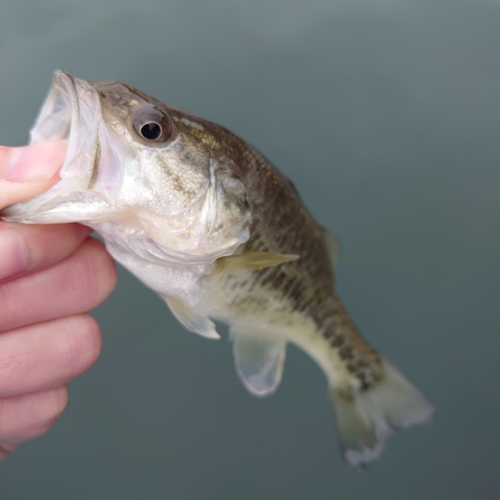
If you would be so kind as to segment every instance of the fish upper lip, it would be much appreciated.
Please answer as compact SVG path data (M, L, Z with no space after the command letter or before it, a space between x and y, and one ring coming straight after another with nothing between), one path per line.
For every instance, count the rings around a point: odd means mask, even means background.
M66 139L69 141L67 158L70 154L71 146L76 143L81 123L85 118L82 114L82 105L87 101L85 92L92 94L96 90L62 70L55 70L52 79L52 85L31 131L31 144L46 142L56 140ZM89 103L93 96L89 95Z
M34 125L30 131L30 144L37 144L59 140L68 140L68 146L63 168L71 156L71 152L75 145L80 112L80 101L74 78L67 73L61 70L56 70L53 75L51 87L37 117Z
M78 94L76 88L75 80L73 76L66 72L62 70L55 70L53 76L53 84L59 88L64 87L64 88L70 97L72 102L78 102Z

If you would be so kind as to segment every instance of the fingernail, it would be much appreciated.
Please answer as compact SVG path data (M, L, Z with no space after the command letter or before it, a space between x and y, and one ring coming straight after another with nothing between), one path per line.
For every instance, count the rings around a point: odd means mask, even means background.
M23 237L14 230L10 229L6 229L0 232L0 280L13 276L27 268L28 264L28 253L25 242Z
M66 152L66 141L59 141L23 147L11 148L0 147L0 177L11 182L30 182L47 180L52 178L62 166Z

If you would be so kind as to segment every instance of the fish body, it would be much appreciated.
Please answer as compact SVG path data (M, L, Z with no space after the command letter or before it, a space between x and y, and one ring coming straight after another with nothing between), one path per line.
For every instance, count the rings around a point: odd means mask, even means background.
M56 70L53 85L31 133L31 143L68 139L68 153L61 172L61 181L49 191L29 201L13 205L0 214L7 220L28 223L82 222L102 235L110 254L148 286L161 295L177 318L190 330L209 338L219 338L212 319L228 323L237 373L248 390L259 397L273 393L281 382L288 341L298 345L320 365L326 376L334 407L344 456L351 465L361 465L378 458L391 430L426 422L433 416L433 408L416 388L360 336L335 290L333 267L337 257L333 237L313 219L301 201L293 184L264 156L244 140L220 125L168 106L127 85L117 82L88 83Z

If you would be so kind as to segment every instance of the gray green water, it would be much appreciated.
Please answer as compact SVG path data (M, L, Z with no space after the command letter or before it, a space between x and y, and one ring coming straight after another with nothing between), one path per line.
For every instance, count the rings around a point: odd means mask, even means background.
M49 434L24 446L0 467L1 500L228 499L382 499L500 499L500 379L499 358L500 200L500 2L495 0L369 0L135 1L3 0L0 6L0 144L21 145L48 88L52 71L59 67L87 80L120 79L169 103L223 123L255 144L293 180L314 216L337 235L342 246L337 275L341 295L366 338L422 388L440 412L433 424L393 437L381 462L360 473L345 468L337 452L333 418L322 373L301 351L290 349L282 386L274 397L260 401L247 394L234 374L228 341L211 342L184 331L157 297L121 269L118 290L95 314L103 329L104 351L95 368L71 384L70 407Z

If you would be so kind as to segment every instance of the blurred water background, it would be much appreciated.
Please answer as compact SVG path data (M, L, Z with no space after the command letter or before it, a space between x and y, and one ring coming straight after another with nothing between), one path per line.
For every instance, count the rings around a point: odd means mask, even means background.
M500 185L500 2L476 0L215 0L67 1L3 0L0 6L0 144L22 145L57 67L89 80L120 79L166 102L220 122L254 143L295 183L315 218L338 236L342 248L337 274L339 292L363 334L430 397L440 413L431 425L402 433L391 439L382 460L363 472L349 470L338 455L333 415L322 372L300 351L290 348L283 383L274 397L259 401L246 393L234 373L228 341L210 342L187 332L176 322L160 299L121 269L118 289L107 303L93 313L103 328L104 350L95 367L70 385L71 398L68 410L48 435L23 447L0 466L0 496L1 500L226 499L406 499L500 499L499 283L500 273L499 189Z

